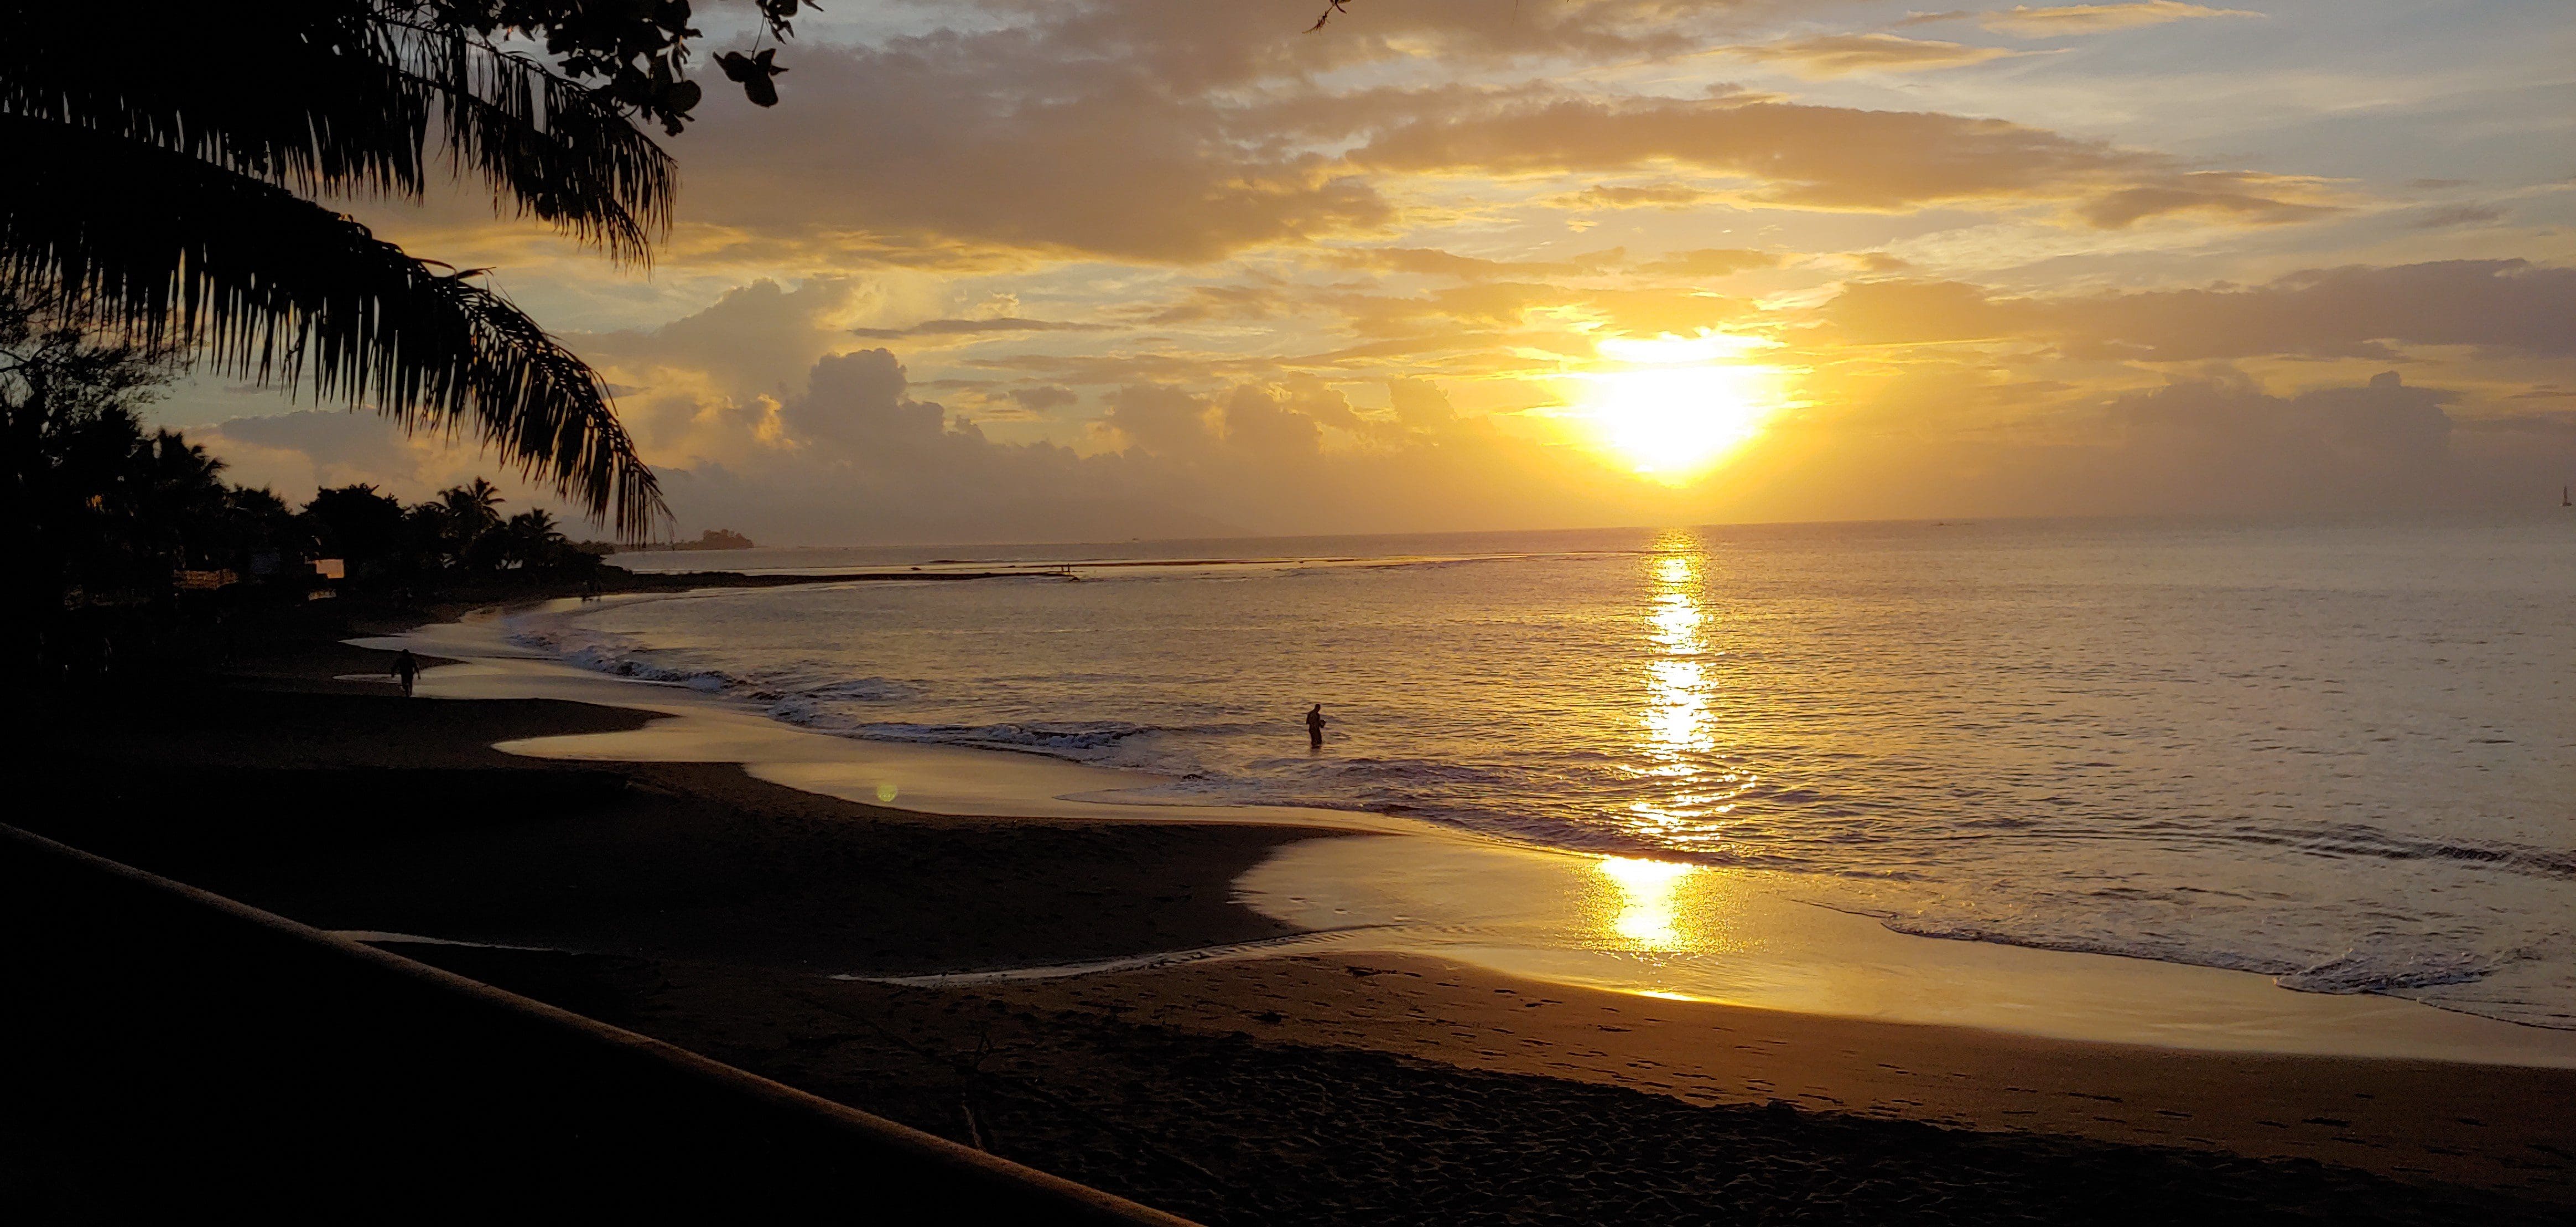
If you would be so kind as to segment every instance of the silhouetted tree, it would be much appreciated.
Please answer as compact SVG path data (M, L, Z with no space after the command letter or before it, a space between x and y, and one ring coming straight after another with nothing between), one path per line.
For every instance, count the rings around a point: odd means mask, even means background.
M254 561L261 555L273 555L279 574L305 575L304 561L312 554L313 538L300 517L273 490L233 485L226 488L219 520L205 539L213 557Z
M137 412L171 371L156 355L63 324L0 290L0 445L6 448L5 532L12 564L0 569L0 685L37 677L90 676L230 651L232 614L304 603L314 556L348 560L360 589L410 588L444 573L589 570L600 561L567 542L550 512L538 508L503 519L500 488L480 477L410 508L367 484L320 490L300 514L272 491L228 483L224 462L174 430L147 428Z
M106 8L51 0L0 0L0 286L49 300L63 317L110 329L131 346L187 349L220 372L372 408L411 429L472 430L521 471L631 536L645 532L664 505L599 376L522 313L464 273L415 258L309 196L423 198L435 153L490 189L496 208L545 221L623 263L643 263L670 220L672 163L636 120L678 133L702 94L686 75L694 30L687 0L265 0L255 5L139 0ZM776 102L774 49L718 56L718 65L759 104ZM754 0L767 36L786 37L800 0Z
M357 484L319 490L301 513L322 557L342 558L353 576L409 568L404 559L403 506L398 499L380 492L373 484Z
M131 344L107 342L38 309L27 298L0 287L0 420L0 466L5 466L6 491L0 493L0 537L11 544L13 565L5 569L7 630L19 642L31 641L73 587L124 586L132 581L139 549L137 452L146 445L135 412L172 373L163 355Z
M443 536L443 551L451 565L462 569L488 570L497 567L499 542L495 534L502 521L497 505L506 501L489 481L478 477L469 484L440 491L436 501L442 513L438 519Z
M104 669L111 638L151 655L154 633L169 628L175 573L190 570L246 572L265 559L280 573L289 554L300 559L308 535L274 492L228 484L222 462L172 430L147 430L136 412L172 372L162 354L102 339L0 288L0 440L7 474L0 538L11 543L10 565L0 569L0 675L14 680L82 659Z
M543 509L534 509L509 517L497 532L500 543L499 555L503 565L531 569L544 569L563 565L576 553L550 513Z
M152 552L181 568L212 561L207 543L197 541L200 531L217 523L225 506L227 486L220 476L226 465L206 452L204 446L188 443L180 433L158 429L136 449L132 495L137 526L151 538Z

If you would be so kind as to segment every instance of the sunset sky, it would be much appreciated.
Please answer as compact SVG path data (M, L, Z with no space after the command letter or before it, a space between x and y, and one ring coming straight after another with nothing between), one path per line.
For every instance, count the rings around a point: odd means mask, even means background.
M2266 0L2232 8L2164 1L1928 11L1899 4L1553 0L1362 0L1308 34L1321 0L840 0L799 23L774 111L713 88L690 132L668 142L683 170L678 225L650 272L619 268L462 194L426 206L345 205L416 254L477 268L605 372L685 533L727 525L768 543L992 541L2071 513L2315 511L2553 503L2576 472L2576 29L2565 0ZM377 421L204 381L179 388L156 411L288 497L363 479L413 498L495 465ZM702 4L707 55L750 42L740 11Z

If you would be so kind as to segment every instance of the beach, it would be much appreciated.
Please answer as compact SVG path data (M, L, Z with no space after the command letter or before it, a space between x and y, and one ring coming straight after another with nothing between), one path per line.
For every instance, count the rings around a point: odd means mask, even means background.
M1297 824L925 815L768 783L724 762L548 761L491 748L547 736L617 736L648 718L631 710L546 700L400 699L374 678L383 660L352 647L246 670L257 677L69 712L37 736L41 800L27 825L78 847L650 1036L873 1113L1204 1222L1682 1222L1724 1217L1983 1222L2269 1217L2302 1221L2560 1221L2576 1201L2570 1070L2068 1042L1990 1029L1912 1025L1603 992L1415 954L1298 948L1297 928L1237 903L1235 883L1283 850L1368 838ZM924 973L1097 962L1284 941L1271 956L1161 962L1071 977L923 980Z
M1895 5L917 0L899 4L322 0L280 6L15 6L0 51L0 540L9 805L0 818L0 1222L950 1222L1474 1227L1780 1223L2576 1225L2576 235L2566 1Z

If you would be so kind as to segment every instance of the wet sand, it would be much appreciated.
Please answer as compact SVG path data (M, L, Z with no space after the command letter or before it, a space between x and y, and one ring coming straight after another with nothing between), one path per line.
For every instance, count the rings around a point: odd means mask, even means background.
M1690 1003L1558 987L1413 955L1299 954L1023 982L917 986L837 979L1076 961L1282 938L1294 930L1233 902L1233 883L1284 846L1340 836L1284 826L927 817L784 788L722 764L555 764L493 751L494 741L634 728L637 713L546 701L400 701L378 683L333 681L357 656L301 673L64 713L37 739L32 829L323 928L542 949L497 949L385 939L391 948L975 1146L1211 1222L1695 1221L1736 1215L1835 1221L2165 1221L2194 1216L2370 1221L2561 1221L2576 1202L2576 1073L2495 1066L2178 1052Z
M1979 1030L1900 1024L1649 998L1494 977L1472 967L1413 957L1360 954L1339 958L1296 957L983 989L991 996L1050 1010L1084 1010L1214 1035L1245 1029L1270 1040L1396 1052L1460 1068L1544 1076L1650 1092L1690 1103L1770 1105L1992 1131L2017 1130L2344 1165L2398 1177L2432 1177L2576 1202L2569 1119L2576 1074L2438 1062L2357 1060L2078 1043Z
M1415 962L1272 960L1154 977L955 990L804 979L736 967L445 947L403 951L536 996L563 995L723 1061L1206 1222L2239 1222L2563 1222L2564 1167L2535 1181L2521 1169L2539 1108L2489 1123L2490 1186L2368 1175L2337 1153L2322 1160L2273 1144L2249 1159L2218 1145L2136 1145L2099 1141L2113 1115L2154 1118L2151 1103L2195 1102L2149 1054L2098 1053L2089 1061L1990 1050L1979 1037L1924 1035L1896 1053L1871 1049L1883 1028L1807 1018L1743 1017L1721 1038L1770 1050L1757 1059L1722 1058L1796 1088L1797 1104L1698 1092L1688 1067L1710 1062L1705 1014L1578 1000L1538 985L1454 976ZM2383 1079L2381 1070L2269 1070L2255 1066L2183 1072L2189 1090L2250 1073L2233 1095L2287 1110L2374 1085L2390 1110L2334 1131L2384 1145L2413 1133L2406 1114L2473 1101L2491 1110L2531 1088ZM1975 1095L1925 1088L1851 1112L1822 1099L1885 1093L1895 1077L1873 1058L1919 1059L1909 1075L2004 1065L2016 1090L2053 1119L1977 1128L1960 1109ZM1600 1005L1637 1034L1669 1029L1638 1044L1601 1042ZM1551 1060L1538 1046L1623 1060L1575 1065ZM2323 1072L2322 1085L2273 1082Z
M462 702L349 694L208 691L163 696L148 708L89 714L101 726L49 748L44 789L21 826L317 927L627 954L730 960L809 972L918 972L1034 961L1070 961L1283 937L1295 930L1232 904L1228 884L1280 844L1313 833L1260 826L1135 825L952 820L848 803L753 780L731 765L644 763L556 768L498 752L486 743L518 735L631 727L636 713L542 700Z

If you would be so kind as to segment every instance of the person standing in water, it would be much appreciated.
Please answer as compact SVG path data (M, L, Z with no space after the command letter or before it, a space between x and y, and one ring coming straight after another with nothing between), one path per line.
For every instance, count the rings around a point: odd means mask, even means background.
M400 684L406 699L413 696L416 678L420 672L420 666L416 658L408 649L404 649L398 655L392 667L393 674Z
M1328 721L1322 714L1320 704L1315 704L1305 716L1305 723L1310 736L1310 749L1321 750L1324 744L1324 729Z

